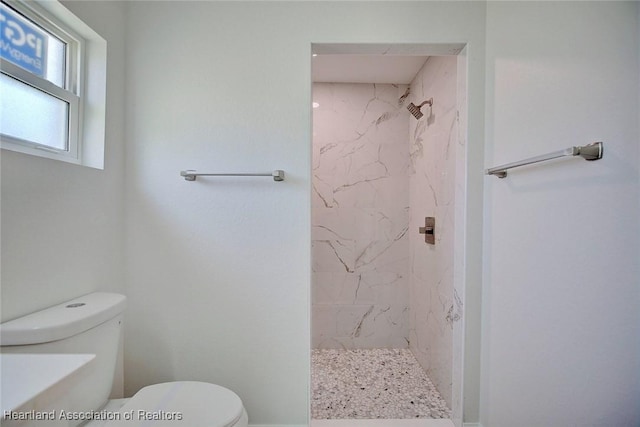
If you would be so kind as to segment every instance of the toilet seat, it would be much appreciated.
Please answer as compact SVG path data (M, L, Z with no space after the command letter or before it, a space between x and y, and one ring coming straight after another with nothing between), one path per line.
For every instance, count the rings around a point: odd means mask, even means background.
M191 426L208 427L233 427L242 417L245 412L240 398L232 391L220 386L210 383L187 381L180 381L157 384L145 387L136 393L119 411L120 419L107 422L105 427L130 427L134 426L165 427Z

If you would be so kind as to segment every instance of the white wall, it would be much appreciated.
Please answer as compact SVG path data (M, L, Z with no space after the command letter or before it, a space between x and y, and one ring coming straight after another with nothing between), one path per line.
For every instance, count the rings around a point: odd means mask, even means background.
M482 422L483 426L637 426L640 422L639 280L640 276L638 162L639 147L638 112L638 3L598 2L491 2L487 9L487 167L594 141L605 141L604 158L594 163L578 159L561 160L512 171L505 180L486 177L486 238L484 300Z
M124 102L124 6L117 2L65 2L65 6L83 20L108 42L107 98L105 169L99 170L4 150L1 154L2 290L2 322L96 290L124 291L123 227L124 117L122 106Z
M216 382L232 388L244 399L252 424L304 424L307 419L309 362L311 138L311 43L351 42L416 43L469 42L470 75L471 154L476 163L472 187L477 190L481 180L484 35L484 4L460 2L354 3L294 2L132 2L128 4L126 200L128 210L126 221L127 292L130 300L125 344L128 394L151 382L175 379L196 379ZM287 180L277 184L267 179L203 179L187 183L177 174L187 167L207 172L285 169ZM481 190L473 192L476 213L480 215ZM479 270L478 252L468 268Z

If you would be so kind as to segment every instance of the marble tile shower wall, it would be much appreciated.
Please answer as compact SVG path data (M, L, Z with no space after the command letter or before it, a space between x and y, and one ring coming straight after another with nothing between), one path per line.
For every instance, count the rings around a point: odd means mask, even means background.
M409 223L409 182L410 160L407 134L409 115L406 109L408 85L316 83L313 88L313 101L317 104L313 116L312 284L312 344L314 348L407 348L409 341L409 245L407 232Z
M449 406L452 402L453 324L462 318L462 302L454 288L454 236L456 188L456 153L459 145L456 88L456 56L429 58L410 86L409 102L419 103L432 97L434 104L430 114L423 108L424 117L419 120L410 119L409 132L411 166L410 185L411 215L409 233L411 263L409 276L410 304L409 337L411 350ZM436 216L435 237L436 245L426 245L423 236L413 232L423 225L425 216Z

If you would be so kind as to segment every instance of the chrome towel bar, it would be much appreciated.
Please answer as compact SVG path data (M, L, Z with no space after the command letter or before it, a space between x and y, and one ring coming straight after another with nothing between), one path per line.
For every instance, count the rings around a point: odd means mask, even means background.
M187 181L195 181L197 176L268 176L273 177L273 181L284 181L285 176L285 172L282 170L275 170L270 173L199 173L194 170L186 170L179 173Z
M507 170L513 168L562 157L573 156L580 156L587 160L591 161L601 159L603 156L603 142L595 142L584 146L575 146L565 149L515 162L510 163L484 170L486 175L494 175L500 178L505 178L507 175Z

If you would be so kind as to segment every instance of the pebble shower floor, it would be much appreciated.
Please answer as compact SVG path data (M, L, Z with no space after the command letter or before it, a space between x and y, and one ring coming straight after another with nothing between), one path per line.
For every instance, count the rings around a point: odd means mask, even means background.
M450 418L450 412L445 402L409 349L334 350L323 350L312 350L311 370L312 374L311 414L313 419L341 419L345 418L364 419Z

